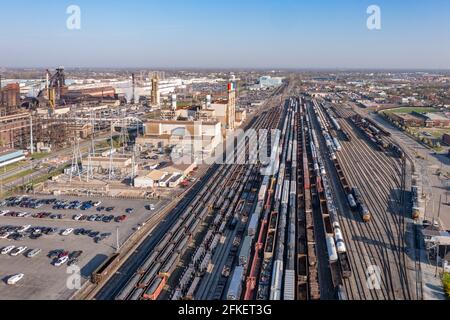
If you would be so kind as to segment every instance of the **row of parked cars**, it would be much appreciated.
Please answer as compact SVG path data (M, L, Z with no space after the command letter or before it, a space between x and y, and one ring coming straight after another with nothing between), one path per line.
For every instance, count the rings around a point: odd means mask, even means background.
M121 222L125 219L122 219L113 215L100 214L86 215L81 214L77 214L73 216L73 220L78 221L100 222L109 223L113 221L117 222Z
M66 209L79 210L87 210L96 207L100 206L101 202L99 201L87 201L73 200L75 201L52 199L35 199L30 197L24 196L20 196L18 197L11 197L4 200L0 202L0 206L13 207L31 208L36 209L40 208L45 205L51 205L53 209L58 210Z
M29 249L25 246L19 246L17 247L13 245L11 245L3 248L0 252L1 255L9 255L14 257L23 254L28 258L32 258L37 256L38 254L42 252L42 250L38 248L33 249ZM26 253L24 252L27 251Z
M47 227L32 227L31 225L17 226L12 226L6 225L8 226L0 226L0 239L5 239L18 241L22 240L26 237L35 240L45 235L51 235L55 234L58 230L57 228Z
M48 255L47 254L48 258L53 259L52 264L57 267L59 267L67 263L68 267L79 262L79 259L83 252L84 251L75 251L71 252L61 249L55 249L57 250L50 251Z
M3 216L8 217L29 218L34 218L41 219L46 218L58 220L61 220L65 218L65 214L54 214L47 212L32 213L26 212L22 212L6 210L0 210L0 217Z
M83 251L76 251L70 252L62 249L58 249L50 252L47 256L52 259L52 263L55 267L59 267L67 263L68 266L78 263ZM33 258L43 251L38 248L29 250L25 253L24 253L28 248L24 246L18 247L13 246L4 247L0 252L1 255L6 255L17 256L23 254L28 258ZM25 276L22 272L14 275L10 276L5 280L8 285L15 285L21 281Z

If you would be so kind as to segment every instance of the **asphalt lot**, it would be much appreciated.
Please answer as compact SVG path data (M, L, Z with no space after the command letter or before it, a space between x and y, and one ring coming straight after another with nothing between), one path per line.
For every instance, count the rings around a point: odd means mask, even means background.
M0 210L5 210L34 213L47 212L54 214L65 214L64 218L60 220L45 218L0 217L0 227L8 225L13 226L51 227L58 228L58 232L52 235L46 235L34 240L27 237L19 241L4 239L0 239L0 249L10 245L21 246L26 246L30 248L23 254L13 257L9 255L0 255L0 299L5 300L17 299L28 300L56 300L67 299L75 293L76 289L70 289L67 285L68 279L73 279L73 273L68 273L67 264L57 268L51 264L53 260L47 257L48 252L57 249L62 249L72 252L78 250L84 251L77 264L80 270L82 284L88 280L92 272L116 250L116 232L119 227L119 240L121 244L135 232L135 228L149 219L166 205L168 200L156 201L112 199L107 200L75 197L31 196L33 198L86 201L91 200L99 200L103 203L99 206L115 207L114 211L100 214L119 216L127 214L127 219L120 223L113 221L109 223L101 222L76 221L71 218L77 214L93 215L98 213L95 207L85 211L79 210L60 210L52 209L52 205L47 205L37 209L14 207L0 207ZM94 239L86 235L77 235L61 236L60 231L67 228L82 228L103 233L109 233L113 235L100 243L95 243ZM16 286L8 286L5 281L8 277L18 273L25 273L24 277ZM43 251L35 258L28 258L24 255L31 249L39 248ZM149 204L155 205L155 211L149 211L144 207ZM126 208L135 208L134 213L126 214Z

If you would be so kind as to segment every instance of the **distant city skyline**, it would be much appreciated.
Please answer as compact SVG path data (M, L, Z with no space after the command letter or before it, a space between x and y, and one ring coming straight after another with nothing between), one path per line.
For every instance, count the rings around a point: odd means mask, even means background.
M140 1L86 1L19 0L2 3L2 18L0 22L0 36L2 43L0 54L0 67L13 68L33 68L63 66L67 68L150 68L185 69L246 69L349 70L361 69L378 70L450 70L450 2L445 0L424 1L416 0L381 1L373 0L325 1L272 0L260 1L254 0L221 2L204 0ZM366 11L371 4L381 8L381 30L369 30L365 24L369 15ZM66 23L70 15L65 12L70 5L77 5L81 10L81 30L68 30Z

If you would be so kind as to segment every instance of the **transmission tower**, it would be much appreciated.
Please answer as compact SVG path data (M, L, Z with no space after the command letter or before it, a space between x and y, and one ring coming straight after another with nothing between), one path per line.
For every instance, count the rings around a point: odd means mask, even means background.
M80 169L79 163L82 161L82 157L80 148L79 137L75 136L73 147L72 163L70 173L70 182L72 182L73 174L77 175L81 183L82 179L82 173Z
M95 123L96 125L95 115L91 107L90 118L90 122L92 127L91 142L88 155L88 167L86 173L86 181L88 182L93 179L93 174L92 159L95 155Z
M128 135L129 135L127 122L125 116L125 114L122 121L122 122L120 135L119 142L122 147L122 154L124 155L126 151L126 146L128 145L129 139Z

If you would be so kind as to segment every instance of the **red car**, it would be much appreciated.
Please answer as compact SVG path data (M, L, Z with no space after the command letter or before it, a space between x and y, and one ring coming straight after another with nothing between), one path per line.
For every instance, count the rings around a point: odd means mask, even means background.
M122 222L126 220L127 218L127 216L125 215L121 215L123 216L119 216L114 220L117 222Z
M65 251L61 252L58 256L58 258L63 258L61 257L68 256L70 253L68 251Z

